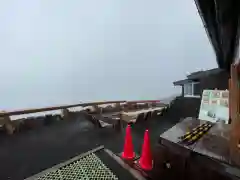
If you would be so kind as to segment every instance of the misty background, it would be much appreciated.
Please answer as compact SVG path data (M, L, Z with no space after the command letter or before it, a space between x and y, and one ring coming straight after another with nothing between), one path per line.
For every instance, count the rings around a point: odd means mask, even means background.
M199 70L217 67L213 50L204 29L193 0L184 0L180 1L172 0L100 0L12 0L0 2L0 75L1 79L0 94L0 110L4 110L28 108L75 103L82 101L155 99L163 98L179 92L179 88L175 88L171 82L185 78L187 72L193 72Z

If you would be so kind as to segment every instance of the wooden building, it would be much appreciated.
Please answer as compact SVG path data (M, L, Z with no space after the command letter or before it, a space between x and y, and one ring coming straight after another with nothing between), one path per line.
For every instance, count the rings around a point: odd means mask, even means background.
M228 85L229 73L225 70L218 68L208 70L204 71L200 71L194 72L190 74L185 78L187 79L179 80L172 83L176 86L180 86L182 87L182 91L181 96L177 97L173 105L176 111L180 113L179 116L180 118L189 117L198 117L199 110L200 108L201 96L204 89L215 89L224 90L228 89Z

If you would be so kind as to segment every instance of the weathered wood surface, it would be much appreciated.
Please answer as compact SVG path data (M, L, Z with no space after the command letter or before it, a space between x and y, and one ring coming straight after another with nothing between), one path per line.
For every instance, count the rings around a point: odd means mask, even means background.
M131 116L132 118L136 118L139 114L144 113L150 112L151 110L151 112L156 111L160 111L165 107L154 107L156 108L152 108L144 109L131 111L125 112L122 113L125 115Z
M188 156L195 159L190 162L197 162L204 166L209 168L214 169L224 174L226 173L232 176L236 176L240 178L240 164L238 160L239 154L231 154L231 146L230 142L231 132L231 125L229 124L216 123L205 135L193 144L189 146L186 146L178 143L179 141L178 137L184 135L186 131L206 122L206 121L195 119L187 118L182 121L167 131L163 133L160 137L161 137L162 141L169 141L175 145L171 145L167 144L167 147L171 149L178 148L179 146L184 147L185 151L190 150L193 156Z
M202 124L206 123L206 121L202 121L188 117L190 118L185 118L184 120L177 124L167 131L163 133L160 137L163 139L167 140L173 143L177 143L180 146L182 146L188 149L193 149L195 145L195 143L189 146L179 143L180 139L178 138L186 134L186 132L190 131L194 128Z
M184 147L198 153L223 162L227 163L231 163L230 150L229 144L230 136L230 130L231 128L229 124L220 124L216 123L206 134L193 144L189 146L179 143L179 139L178 137L182 136L188 131L202 124L206 123L206 121L197 119L187 118L181 122L177 124L173 127L161 135L160 137L166 140Z
M134 110L128 111L127 112L125 111L121 112L122 120L123 120L129 123L137 123L135 122L140 121L144 119L147 120L149 117L147 116L153 116L155 114L160 115L162 112L166 107L154 107L156 108L151 108L136 110L132 111Z
M201 124L205 123L206 121L191 118L187 118L182 121L174 126L172 128L165 132L160 136L161 142L160 144L165 146L168 150L167 151L171 154L175 154L179 151L179 147L181 147L181 153L177 153L182 157L189 160L190 166L193 166L190 164L195 164L194 166L204 167L210 171L215 171L224 176L236 177L240 178L240 164L235 162L239 155L237 157L230 153L231 147L230 143L231 129L231 125L227 124L223 124L217 123L201 138L192 145L188 146L178 143L179 141L178 137L184 135L188 131L196 127Z
M229 102L230 108L231 130L230 135L230 141L229 143L230 147L231 161L237 164L240 164L240 88L239 84L240 80L239 73L240 68L240 64L235 64L237 65L232 64L231 67L231 79L229 80L229 84L230 104Z
M202 138L197 141L193 149L193 151L209 157L214 158L221 161L226 163L230 163L231 162L230 153L229 141L230 139L230 130L231 128L229 124L217 123L202 137Z

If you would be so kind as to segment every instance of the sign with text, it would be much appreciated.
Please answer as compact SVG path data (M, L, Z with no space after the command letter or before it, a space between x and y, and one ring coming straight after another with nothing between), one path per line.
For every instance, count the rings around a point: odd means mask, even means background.
M224 90L204 90L202 96L201 104L199 114L199 119L203 120L212 121L210 122L224 121L225 123L229 123L229 92L228 90L222 91Z

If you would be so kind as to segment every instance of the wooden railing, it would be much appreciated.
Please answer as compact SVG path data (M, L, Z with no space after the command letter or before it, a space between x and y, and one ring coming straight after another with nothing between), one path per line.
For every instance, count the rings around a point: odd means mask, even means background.
M67 105L57 106L49 107L39 108L29 109L19 110L3 112L0 111L0 117L10 116L17 115L27 114L34 113L43 112L48 111L59 110L76 107L82 107L91 106L107 104L111 104L126 103L131 103L129 104L136 103L152 103L161 102L158 100L142 100L138 101L109 101L93 102L83 103Z
M12 134L17 131L18 131L22 124L26 125L27 121L23 120L25 118L12 120L10 116L36 113L49 111L62 110L61 114L61 118L64 120L68 120L71 113L68 108L81 107L85 107L89 106L93 108L92 112L90 109L90 113L102 113L104 108L98 107L99 105L108 104L115 104L116 108L111 109L115 111L129 110L129 107L131 109L134 104L141 103L139 102L135 101L135 103L126 101L107 101L103 102L92 102L75 104L58 106L30 109L11 111L6 112L4 111L0 112L0 127L5 129L7 133L8 134ZM142 104L144 102L149 106L151 107L156 105L156 101L152 100L148 100L150 101L141 101ZM127 105L126 109L120 104L124 104ZM30 123L34 123L30 126L37 122L32 122L32 119Z
M16 115L20 115L25 114L35 113L47 111L59 110L64 109L76 107L82 107L98 105L109 104L122 103L126 103L126 101L108 101L104 102L95 102L83 103L68 105L57 106L51 107L37 108L31 109L19 110L4 112L0 112L0 117Z
M139 100L135 101L126 101L129 103L158 103L161 101L159 100Z

